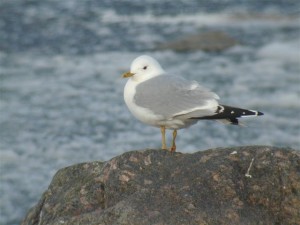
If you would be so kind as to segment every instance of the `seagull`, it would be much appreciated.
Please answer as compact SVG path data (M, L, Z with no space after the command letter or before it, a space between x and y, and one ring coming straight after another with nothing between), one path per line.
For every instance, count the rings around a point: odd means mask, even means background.
M153 58L147 55L142 55L133 60L131 64L130 71L123 74L122 78L129 78L124 88L124 100L129 110L137 119L146 124L160 128L162 137L162 149L167 150L166 139L165 134L167 129L173 130L173 137L171 146L169 150L172 152L176 151L176 144L177 130L188 127L195 124L200 120L216 120L228 124L239 125L238 118L264 115L258 111L245 109L224 105L218 103L219 96L207 88L202 86L197 81L190 81L178 76L167 74L158 62Z

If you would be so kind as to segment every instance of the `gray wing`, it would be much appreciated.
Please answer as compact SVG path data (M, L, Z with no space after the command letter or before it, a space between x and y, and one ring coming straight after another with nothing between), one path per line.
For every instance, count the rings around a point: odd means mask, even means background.
M139 106L149 109L156 114L164 116L165 118L169 118L177 116L192 117L198 117L211 115L215 114L218 104L216 100L219 97L208 89L201 86L196 81L189 81L179 77L168 75L161 75L138 84L136 88L136 93L134 99L135 103Z

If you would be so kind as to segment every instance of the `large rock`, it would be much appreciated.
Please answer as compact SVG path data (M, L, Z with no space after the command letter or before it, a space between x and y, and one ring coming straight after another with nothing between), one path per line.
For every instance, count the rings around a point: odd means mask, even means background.
M199 50L212 52L210 51L221 51L231 47L237 44L238 42L233 38L227 34L223 32L217 31L212 31L208 32L191 35L181 39L169 42L169 43L162 44L157 47L158 50L164 50L169 49L171 50L183 52L188 51L194 51Z
M59 170L53 179L48 189L43 195L37 205L32 208L22 223L24 225L74 225L78 224L87 225L115 225L119 224L134 225L162 225L166 224L179 225L207 224L211 225L234 224L252 225L257 224L265 225L272 224L299 224L300 218L300 151L290 149L261 146L226 148L203 151L192 154L172 153L162 150L149 150L128 152L107 162L92 162L79 164Z

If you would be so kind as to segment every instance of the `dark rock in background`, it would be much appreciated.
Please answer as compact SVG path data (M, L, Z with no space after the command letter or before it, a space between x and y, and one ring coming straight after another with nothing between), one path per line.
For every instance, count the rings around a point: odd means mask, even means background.
M174 41L172 41L169 43L162 44L157 47L158 50L164 50L168 49L176 51L192 51L201 50L210 52L215 51L221 51L231 47L237 44L238 42L227 34L223 32L217 31L210 31L212 32L207 32L193 35Z
M92 162L75 165L59 170L53 179L48 189L43 195L39 203L32 208L22 223L22 225L95 224L100 225L123 224L139 225L168 224L178 225L187 224L207 224L211 225L234 224L252 225L257 224L299 224L300 218L300 152L292 149L263 146L252 146L248 147L223 148L197 152L193 154L172 153L162 150L149 150L128 152L107 162Z

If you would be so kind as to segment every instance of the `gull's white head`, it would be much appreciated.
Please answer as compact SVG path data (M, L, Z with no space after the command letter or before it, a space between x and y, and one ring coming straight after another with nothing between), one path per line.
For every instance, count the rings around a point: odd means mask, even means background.
M123 75L124 78L130 77L134 80L139 82L150 79L151 78L164 73L164 71L160 65L155 59L151 57L146 55L142 55L133 60L131 64L130 72L128 72L124 74Z

